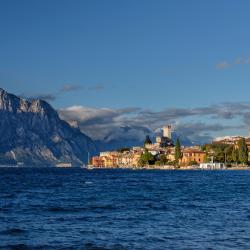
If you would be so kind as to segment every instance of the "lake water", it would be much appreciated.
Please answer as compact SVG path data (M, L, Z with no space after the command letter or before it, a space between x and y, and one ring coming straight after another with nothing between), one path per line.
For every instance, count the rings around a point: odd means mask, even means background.
M250 249L250 171L150 171L110 170L97 170L42 168L0 168L0 249L7 249L168 249Z

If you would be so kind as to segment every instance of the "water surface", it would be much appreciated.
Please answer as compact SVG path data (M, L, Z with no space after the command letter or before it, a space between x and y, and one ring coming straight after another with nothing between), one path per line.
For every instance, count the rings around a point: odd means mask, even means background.
M93 170L89 171L80 169L36 168L0 168L0 248L5 249L144 249L250 249L250 171L143 171L121 170Z

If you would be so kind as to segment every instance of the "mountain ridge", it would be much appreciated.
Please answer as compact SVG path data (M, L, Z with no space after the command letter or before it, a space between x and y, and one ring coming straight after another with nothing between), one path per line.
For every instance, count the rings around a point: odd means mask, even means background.
M47 102L39 99L30 101L12 94L10 94L0 87L0 163L4 164L12 163L14 164L19 163L37 165L55 165L65 163L75 165L81 165L87 162L88 158L88 154L95 154L97 150L96 146L90 137L84 134L77 128L71 127L70 124L60 118L56 110Z

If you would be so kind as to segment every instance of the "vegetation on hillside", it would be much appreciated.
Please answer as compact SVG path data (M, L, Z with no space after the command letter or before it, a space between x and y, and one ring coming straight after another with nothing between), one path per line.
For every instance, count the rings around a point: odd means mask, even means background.
M216 143L208 144L202 146L202 150L206 152L207 154L207 162L211 162L212 160L215 162L224 162L230 164L244 164L244 165L248 164L248 150L245 139L243 138L241 139L240 139L236 145L220 144Z

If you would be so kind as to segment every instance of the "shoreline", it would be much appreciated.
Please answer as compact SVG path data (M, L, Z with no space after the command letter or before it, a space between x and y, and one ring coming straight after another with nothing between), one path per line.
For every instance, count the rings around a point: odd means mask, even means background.
M213 169L209 168L207 169L196 167L190 166L177 168L172 166L164 166L146 167L98 167L90 166L92 167L87 167L85 168L89 170L96 169L117 169L140 170L175 170L179 171L186 170L206 171L213 170L227 170L231 171L238 170L250 170L250 167L246 166L239 167L235 167L221 168L222 169L217 168Z
M43 168L72 169L78 169L95 170L99 170L97 169L104 170L118 169L127 170L163 170L182 171L186 170L197 171L222 170L226 170L233 171L242 170L246 171L250 170L250 166L244 166L221 168L222 169L217 168L211 169L213 168L206 168L208 169L197 167L192 166L180 167L179 168L172 166L157 166L151 167L153 166L141 167L121 167L123 166L117 167L97 167L93 166L79 167L70 167L46 166L32 166L4 165L0 165L0 168L14 168L18 169L25 168Z

